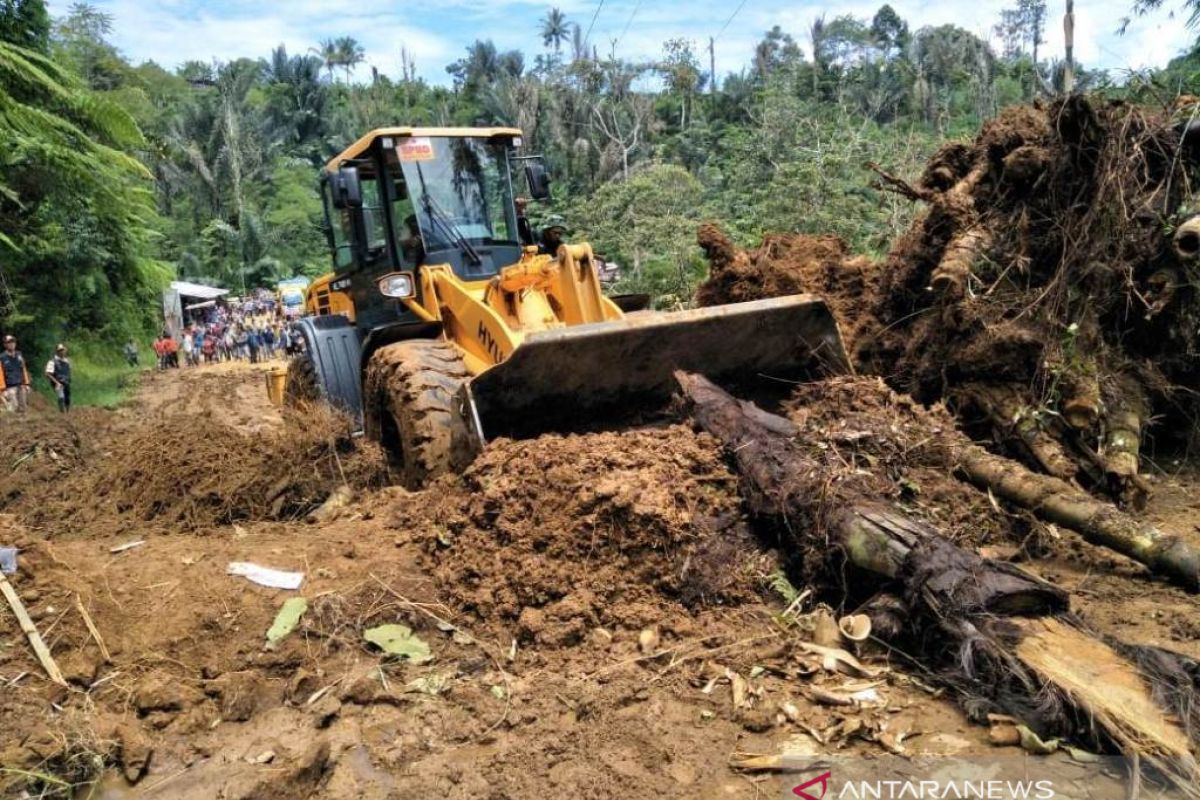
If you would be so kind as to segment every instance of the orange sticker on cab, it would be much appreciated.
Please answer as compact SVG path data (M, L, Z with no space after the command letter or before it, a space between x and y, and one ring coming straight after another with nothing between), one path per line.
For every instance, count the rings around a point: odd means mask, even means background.
M431 139L424 137L404 139L396 146L401 162L430 161L435 159L435 154Z

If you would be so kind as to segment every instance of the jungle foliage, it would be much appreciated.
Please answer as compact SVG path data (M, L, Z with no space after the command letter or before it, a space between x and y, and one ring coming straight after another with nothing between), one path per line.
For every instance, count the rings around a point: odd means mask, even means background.
M151 62L133 66L111 43L112 17L81 2L53 21L41 0L0 0L0 326L24 336L26 350L44 351L57 338L113 343L149 332L157 310L156 292L170 276L219 283L237 291L296 274L317 275L329 268L315 179L319 165L373 125L511 124L523 128L525 152L544 154L555 179L555 201L533 209L534 222L550 213L565 214L574 234L624 266L624 289L650 291L665 305L686 302L703 271L694 239L697 223L716 216L737 239L752 243L766 230L839 233L857 250L878 254L910 220L911 206L874 187L866 162L881 162L898 175L913 174L942 140L966 135L1002 107L1061 91L1065 65L1047 56L1049 28L1045 0L1016 0L997 22L998 49L969 31L950 25L913 29L887 4L871 18L818 17L803 32L772 28L746 57L746 67L713 81L695 41L667 40L659 58L636 62L601 53L557 7L530 23L529 54L477 40L447 69L448 85L427 83L406 51L399 75L365 74L363 49L351 36L332 36L302 54L281 48L223 63L188 62L171 71ZM1200 54L1179 58L1158 76L1135 76L1116 87L1106 74L1074 68L1075 89L1169 97L1196 75Z

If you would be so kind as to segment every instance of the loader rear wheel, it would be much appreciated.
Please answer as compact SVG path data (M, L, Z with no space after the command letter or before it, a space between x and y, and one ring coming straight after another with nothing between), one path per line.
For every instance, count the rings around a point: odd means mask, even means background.
M456 393L469 377L458 351L450 344L440 341L416 340L387 345L374 352L367 366L364 384L365 433L383 444L399 473L403 484L410 489L419 489L438 476L465 468L473 456L465 417L456 402Z
M285 404L293 407L317 402L320 398L320 391L315 366L307 354L298 354L291 358L288 365L284 391Z

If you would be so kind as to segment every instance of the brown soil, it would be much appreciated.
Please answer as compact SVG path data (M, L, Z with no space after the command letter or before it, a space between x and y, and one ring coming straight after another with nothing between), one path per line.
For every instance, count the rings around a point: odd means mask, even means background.
M876 755L900 740L907 755L988 751L986 729L971 725L952 703L927 695L920 671L867 649L860 655L883 673L883 708L832 708L810 698L813 686L836 692L864 681L826 672L797 646L811 635L810 598L790 624L780 625L783 597L766 587L780 560L749 533L731 473L710 438L677 426L494 444L462 479L445 478L424 492L368 491L318 524L257 519L262 506L247 494L241 523L169 526L97 502L94 523L61 537L18 497L0 520L0 541L21 546L19 573L11 578L72 686L64 690L49 684L8 612L0 613L1 765L78 782L100 776L107 797L542 797L549 793L588 797L761 796L784 790L783 778L730 769L730 756L801 748ZM1020 525L989 512L987 499L926 466L920 433L950 425L946 414L928 415L874 381L841 379L802 387L791 415L807 433L844 457L884 496L900 499L962 537L1026 560ZM1169 643L1196 655L1200 643L1177 638L1190 598L1121 563L1110 576L1107 556L1058 531L1048 535L1050 558L1031 567L1082 591L1083 612L1092 623L1127 640ZM172 413L97 412L57 479L72 487L80 471L119 475L127 458L120 445L194 418L186 404ZM360 638L365 627L390 622L409 624L435 655L426 666L387 660ZM220 386L236 396L261 386L259 374L243 371L211 377L171 374L147 381L135 409L196 386ZM306 574L300 593L267 589L225 572L235 559ZM311 605L298 630L273 651L265 648L265 633L283 600L301 593ZM287 443L297 424L264 405L258 448L297 457ZM217 416L204 428L206 438L249 435L242 420ZM1184 473L1166 523L1194 520ZM105 664L74 603L77 596L94 620L113 658ZM33 785L54 795L57 785L7 772L0 795ZM30 431L62 422L49 416L30 420ZM115 554L110 548L139 539L146 544ZM165 469L192 469L186 461L161 462Z
M1025 518L1000 512L987 496L953 477L946 469L946 445L966 442L952 416L942 405L927 409L905 395L897 394L878 378L837 377L798 386L788 404L789 418L801 428L801 440L812 453L826 464L826 472L853 486L855 494L881 501L890 501L930 523L951 540L972 548L1023 541Z
M774 568L767 556L757 553L741 516L735 478L729 472L714 441L681 425L662 429L501 442L488 450L444 497L449 501L434 512L399 504L392 522L398 528L419 531L425 538L427 568L457 606L480 619L515 628L521 641L553 646L576 646L598 627L623 635L662 621L665 606L699 609L758 600L755 579Z
M826 300L839 324L849 350L860 324L869 315L879 277L880 265L868 258L851 255L845 242L833 235L812 236L800 234L768 234L758 249L738 250L716 223L706 223L699 228L697 238L710 263L709 278L697 289L696 302L703 307L802 293L816 294Z
M934 701L899 671L884 675L887 709L828 708L806 698L807 686L838 690L851 679L822 672L796 648L804 629L778 626L781 597L763 587L777 560L754 543L741 516L734 480L709 438L677 425L619 435L608 433L497 443L462 479L445 479L420 494L392 488L365 494L321 524L253 520L254 500L239 524L172 528L98 502L93 523L60 537L26 523L45 519L20 501L8 510L0 540L21 547L19 573L11 578L71 683L69 690L48 683L10 615L2 613L0 764L77 782L101 776L108 797L474 797L538 797L550 792L585 796L756 796L778 780L737 773L727 766L734 751L774 753L801 729L778 712L789 701L808 729L849 751L875 752L886 733L909 732L912 752L954 752L983 747L985 736L948 704ZM194 418L186 405L174 415L113 412L79 450L78 466L59 477L70 487L81 470L118 474L127 458L121 444ZM224 572L235 559L304 573L309 610L298 630L275 650L264 649L265 633L287 592L266 589ZM385 660L361 639L363 628L387 622L407 623L434 651L428 666ZM179 391L178 383L215 381L234 392L261 384L247 371L214 378L167 374L145 382L140 405ZM113 656L105 664L74 603L79 597ZM53 794L57 785L16 774L5 776L3 795L31 783ZM205 439L247 434L217 418L206 424ZM294 423L263 407L270 430L299 436ZM287 436L265 435L257 446L285 448ZM140 538L146 544L115 554L111 548ZM731 675L740 683L735 707Z
M349 421L320 406L290 411L284 416L270 406L258 377L263 368L232 371L229 364L167 373L148 373L135 403L114 413L85 409L66 417L34 415L17 427L19 435L5 444L17 457L32 456L18 465L19 478L0 498L0 509L19 513L30 528L60 538L70 535L103 535L135 525L164 532L201 531L241 521L300 519L343 483L357 490L378 488L387 481L387 466L380 448L364 441L352 442Z

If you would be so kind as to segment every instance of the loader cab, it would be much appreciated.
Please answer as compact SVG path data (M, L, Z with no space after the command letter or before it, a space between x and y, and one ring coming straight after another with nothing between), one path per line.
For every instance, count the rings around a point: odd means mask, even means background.
M514 202L512 171L517 161L512 153L521 133L513 129L438 129L400 128L372 131L328 164L321 178L329 242L336 274L347 288L356 309L359 327L381 326L409 314L400 303L381 296L374 285L377 277L397 271L418 274L423 264L447 264L465 281L485 280L520 259L522 246Z

